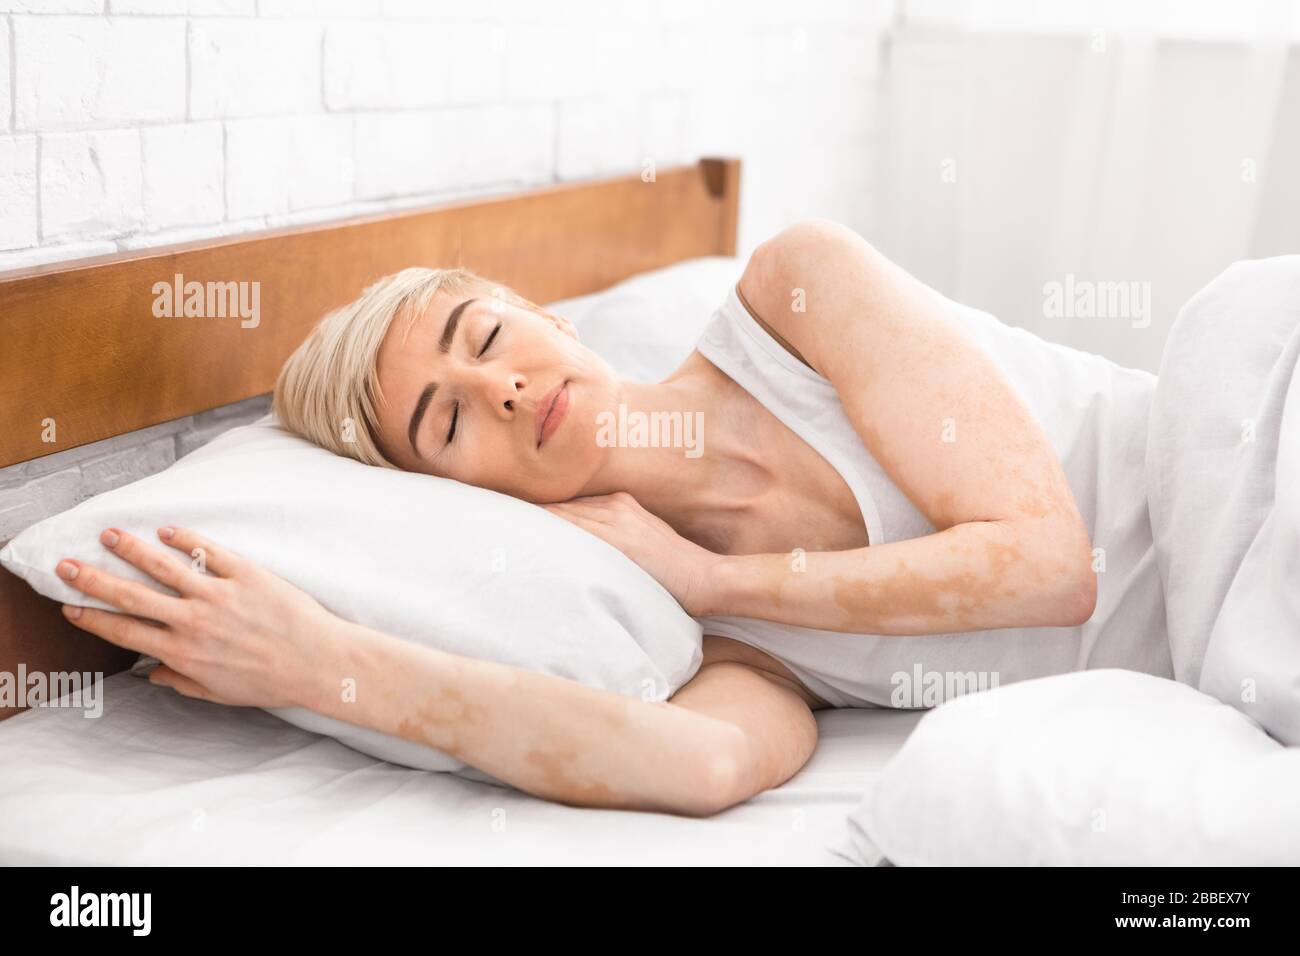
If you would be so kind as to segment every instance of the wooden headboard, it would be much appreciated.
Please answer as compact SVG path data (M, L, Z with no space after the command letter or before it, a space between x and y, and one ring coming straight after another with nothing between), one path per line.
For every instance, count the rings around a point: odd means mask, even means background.
M372 217L144 250L0 274L0 410L0 468L269 392L284 360L326 311L351 301L372 281L406 267L462 265L541 303L597 291L631 275L693 257L735 254L741 161L708 157L694 165L658 170L653 177L638 175L554 186ZM40 597L16 577L0 572L0 671L81 671L117 672L134 657L67 624L55 603ZM236 314L219 317L184 317L183 305L161 299L159 283L173 287L179 283L258 283L257 324Z

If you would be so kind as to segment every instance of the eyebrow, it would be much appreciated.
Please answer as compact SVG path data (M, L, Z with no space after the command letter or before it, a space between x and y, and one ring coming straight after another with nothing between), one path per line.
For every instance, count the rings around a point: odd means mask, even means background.
M462 302L451 311L439 341L439 349L443 354L449 351L464 310L471 304L476 301L476 298L471 298Z
M416 441L418 430L424 415L437 389L437 383L430 382L423 389L413 411L408 428L408 441L418 457L419 453ZM449 315L438 343L439 351L445 354L449 352L464 310L478 299L470 298L457 305Z

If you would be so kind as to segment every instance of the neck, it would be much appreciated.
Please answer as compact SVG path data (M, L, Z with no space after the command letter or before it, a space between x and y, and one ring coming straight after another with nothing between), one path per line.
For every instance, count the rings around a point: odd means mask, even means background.
M747 442L743 397L736 394L738 386L711 367L689 361L664 383L648 384L624 381L617 406L603 413L597 439L611 447L605 463L584 489L586 496L623 491L686 536L704 520L741 508L763 484L766 474L752 441Z

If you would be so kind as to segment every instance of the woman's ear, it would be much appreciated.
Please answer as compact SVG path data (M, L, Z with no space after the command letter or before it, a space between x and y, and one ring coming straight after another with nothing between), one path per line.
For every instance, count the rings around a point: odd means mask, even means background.
M493 297L499 301L508 302L534 312L555 326L557 330L575 340L580 341L576 328L569 319L550 312L535 303L516 293L503 290L493 291Z

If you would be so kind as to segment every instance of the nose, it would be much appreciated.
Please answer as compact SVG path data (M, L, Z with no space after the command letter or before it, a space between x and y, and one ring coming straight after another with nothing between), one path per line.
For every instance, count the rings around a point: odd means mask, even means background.
M508 372L503 375L500 370L484 369L484 392L489 408L504 420L511 420L518 409L519 400L528 383L526 376L517 372Z

